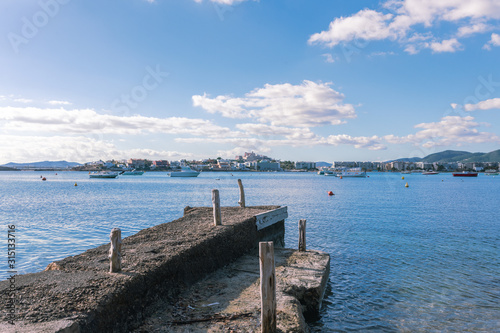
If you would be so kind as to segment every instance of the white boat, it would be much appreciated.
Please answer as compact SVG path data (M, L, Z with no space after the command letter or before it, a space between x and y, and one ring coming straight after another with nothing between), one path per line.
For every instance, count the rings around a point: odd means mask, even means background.
M197 177L200 173L200 172L193 170L190 167L186 166L181 166L181 171L172 172L170 173L170 177Z
M350 169L347 169L340 172L335 175L338 177L365 177L367 176L365 171L362 171L361 168L354 168Z
M122 175L143 175L144 173L144 171L140 171L133 169L135 170L127 171L123 172Z
M401 171L401 174L411 174L411 171L405 170L407 171Z
M90 173L89 176L91 178L116 178L118 175L119 174L115 172L105 171L102 171L98 172Z
M422 175L436 175L440 173L433 171L425 171L427 172L423 172Z

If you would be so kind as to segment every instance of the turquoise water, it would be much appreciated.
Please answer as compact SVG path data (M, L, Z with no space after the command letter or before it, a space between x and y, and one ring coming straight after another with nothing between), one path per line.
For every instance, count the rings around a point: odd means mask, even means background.
M0 270L0 280L7 277L6 252L7 224L16 224L17 268L21 274L43 270L48 263L108 242L109 232L114 227L121 227L123 238L142 229L180 217L185 206L211 206L211 188L220 189L222 206L237 205L238 197L237 178L241 178L245 187L247 205L288 205L289 217L286 223L286 247L297 247L297 225L299 219L307 219L307 247L325 251L331 254L331 275L321 317L313 326L316 332L444 332L500 332L500 223L499 219L500 177L454 178L448 173L433 176L409 175L382 173L371 173L369 178L361 179L327 177L309 173L202 173L198 178L168 178L165 173L147 173L142 176L121 176L116 179L89 179L87 173L79 172L0 172L0 232L5 235ZM47 177L47 182L41 182L40 175ZM326 195L331 189L335 196Z

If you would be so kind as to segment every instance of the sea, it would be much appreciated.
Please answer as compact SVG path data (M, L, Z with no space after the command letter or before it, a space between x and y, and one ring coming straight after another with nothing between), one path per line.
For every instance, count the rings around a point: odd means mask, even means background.
M500 332L500 177L480 174L477 178L458 178L446 173L434 175L387 173L368 173L368 178L347 178L327 177L310 172L202 172L198 178L171 178L161 172L147 172L141 176L120 176L115 179L90 179L87 172L53 172L25 171L21 172L0 172L0 226L1 240L0 280L7 279L7 240L8 226L15 225L16 245L15 268L19 274L41 271L51 262L109 242L110 229L120 227L124 238L142 229L182 217L184 206L211 206L211 189L219 189L222 206L237 206L239 195L237 179L243 179L247 205L288 205L289 217L286 221L286 247L298 248L298 220L307 219L307 248L328 252L331 257L331 272L320 316L311 324L313 332Z

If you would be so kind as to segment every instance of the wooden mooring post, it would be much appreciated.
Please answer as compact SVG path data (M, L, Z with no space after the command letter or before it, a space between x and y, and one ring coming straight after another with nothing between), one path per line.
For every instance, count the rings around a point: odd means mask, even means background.
M109 253L110 263L110 273L118 272L121 271L121 242L122 244L121 237L121 229L117 228L112 228L110 235L110 243L111 241Z
M301 251L306 251L306 221L305 219L301 219L300 221L299 219L299 239L298 250Z
M240 207L245 208L245 195L243 185L241 179L238 179L239 193L240 193L239 202Z
M220 225L222 224L221 217L221 210L220 203L219 190L213 188L212 193L213 212L214 220L214 224L215 226Z
M275 333L277 325L276 324L276 281L275 272L274 249L273 242L260 242L259 245L260 271L260 283L261 305L261 333Z

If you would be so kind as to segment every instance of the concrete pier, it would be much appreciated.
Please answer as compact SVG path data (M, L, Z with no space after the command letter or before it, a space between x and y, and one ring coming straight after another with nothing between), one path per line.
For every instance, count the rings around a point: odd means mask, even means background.
M159 305L157 311L143 322L145 323L133 333L162 332L183 333L190 332L260 332L259 259L257 254L253 253L242 257L235 262L211 274L179 295L176 301ZM298 333L309 331L305 318L317 316L319 311L329 274L330 259L328 254L320 251L311 251L301 252L291 249L275 248L277 315L277 332Z
M273 220L264 216L264 220L272 221L259 230L256 216L262 217L265 212L278 210L279 206L261 206L257 207L221 207L222 225L214 226L212 207L195 208L186 207L182 218L147 229L122 240L121 249L122 254L121 271L109 274L109 243L77 255L52 263L42 272L17 276L14 293L16 301L15 326L7 322L6 302L0 302L0 332L129 332L150 324L158 311L172 304L178 304L179 295L189 292L194 284L238 259L250 261L242 261L231 274L236 275L238 271L247 270L254 272L253 268L243 268L252 261L243 255L254 252L259 241L272 240L278 246L284 242L284 220ZM320 281L320 287L309 288L300 283L283 283L283 299L302 292L305 296L296 298L296 316L300 317L303 309L306 313L320 306L314 302L310 303L307 297L320 300L328 274L324 267L330 267L325 262L325 253L318 262L311 251L306 251L312 255L307 266L312 267L320 261L322 269L313 269L306 275L314 277L315 272L323 272L311 280ZM284 251L278 261L287 263L276 268L278 272L283 267L282 277L293 276L295 280L300 275L288 273L299 259L295 254ZM8 281L0 281L0 299L6 299L10 293ZM282 218L286 212L281 208L275 216ZM278 298L278 306L283 303Z

